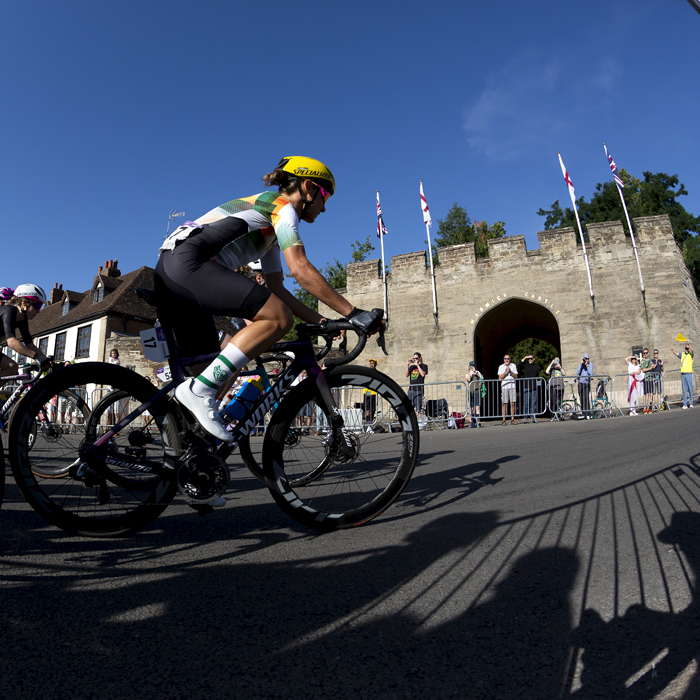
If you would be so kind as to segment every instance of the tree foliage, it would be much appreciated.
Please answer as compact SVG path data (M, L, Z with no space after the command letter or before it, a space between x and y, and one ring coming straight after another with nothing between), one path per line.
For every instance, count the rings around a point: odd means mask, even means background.
M557 349L552 345L546 341L533 338L529 338L519 342L508 349L507 353L518 366L522 358L531 354L535 356L535 361L540 369L539 376L548 378L545 372L545 370L552 360L559 355Z
M700 290L700 246L694 235L700 232L700 218L686 211L677 198L689 194L677 176L659 173L644 172L642 181L620 168L619 173L625 185L623 191L630 218L668 214L676 241L683 252L685 261L691 271L696 290ZM597 184L591 202L586 202L583 196L576 201L582 228L591 222L621 221L628 236L630 235L616 183L612 180ZM539 209L536 214L545 217L545 230L567 226L577 227L572 207L563 209L557 199L549 210Z
M476 258L488 257L488 240L502 237L506 235L504 222L496 222L490 227L486 221L476 221L472 222L465 208L460 206L455 202L444 219L438 219L438 228L434 243L432 247L434 262L438 261L438 248L474 242L476 250Z

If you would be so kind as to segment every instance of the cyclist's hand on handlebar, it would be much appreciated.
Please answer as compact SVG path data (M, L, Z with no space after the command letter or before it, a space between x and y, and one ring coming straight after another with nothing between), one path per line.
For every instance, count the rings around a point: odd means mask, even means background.
M371 335L385 329L385 323L383 320L383 312L379 309L368 311L355 307L346 318L348 322L369 335Z
M46 371L52 368L53 364L52 360L43 354L44 353L37 352L32 360L36 363L39 364L42 372Z

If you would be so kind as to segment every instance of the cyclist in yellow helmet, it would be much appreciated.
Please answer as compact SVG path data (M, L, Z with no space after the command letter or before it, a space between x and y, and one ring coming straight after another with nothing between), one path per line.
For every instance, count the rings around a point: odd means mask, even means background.
M212 315L243 317L253 322L238 332L209 366L202 368L197 377L178 386L175 397L191 411L206 430L219 440L230 441L232 435L224 429L216 410L216 394L234 373L281 338L292 327L294 315L307 322L320 322L323 317L300 301L285 288L280 256L284 255L287 266L298 284L332 309L362 328L371 324L368 313L354 307L333 288L307 258L298 230L300 219L312 224L325 209L326 204L335 191L335 180L330 170L321 162L308 157L295 156L283 158L273 171L262 178L266 185L278 188L225 203L192 222L187 222L174 231L161 245L155 277L161 322L172 329L179 356L191 356L213 352L219 347ZM261 285L234 270L259 258L267 286Z

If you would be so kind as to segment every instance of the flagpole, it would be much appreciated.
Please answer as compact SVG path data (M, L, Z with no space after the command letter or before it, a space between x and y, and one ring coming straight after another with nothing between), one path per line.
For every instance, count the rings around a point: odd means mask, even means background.
M420 182L421 208L423 212L424 221L426 228L428 243L429 258L432 282L433 302L433 313L436 326L438 323L438 315L436 289L436 282L434 270L430 232L430 226L432 222L429 212L428 206L424 196L422 179Z
M384 247L383 239L386 232L381 211L379 192L377 189L377 234L380 239L382 260L383 293L384 311L384 318L388 323L388 300L386 276L386 271Z
M571 199L581 241L585 260L589 285L589 289L594 311L595 313L595 300L592 285L592 281L589 260L585 242L575 200L575 195L572 182L564 165L559 151L558 153L561 168L565 178Z
M638 269L641 291L644 298L645 295L645 288L638 253L634 232L631 224L622 189L616 179L615 182L619 193L630 233L635 257ZM605 143L603 143L606 154L612 163L611 157L608 153ZM613 175L615 175L615 171L613 171Z

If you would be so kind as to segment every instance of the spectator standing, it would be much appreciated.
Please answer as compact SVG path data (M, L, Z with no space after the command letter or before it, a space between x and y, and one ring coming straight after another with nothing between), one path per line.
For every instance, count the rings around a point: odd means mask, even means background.
M671 351L681 360L681 374L683 409L693 408L693 367L694 351L689 341L686 341L684 352L678 353L671 345Z
M518 374L515 364L511 363L511 359L509 355L504 355L504 364L500 365L498 371L498 376L501 381L502 405L502 426L506 425L507 404L510 403L511 424L515 426L516 422L514 415L515 413L516 389L516 384L515 380Z
M407 361L406 377L410 379L410 384L408 392L408 399L412 404L417 415L421 411L423 406L424 384L425 377L428 372L428 366L423 363L422 356L420 352L414 352L413 357Z
M582 360L577 370L578 382L578 388L580 403L583 415L590 420L590 379L593 374L593 364L588 353L584 353Z
M538 407L537 379L541 370L535 361L534 355L529 354L521 359L522 371L521 376L524 380L522 383L522 411L526 418L525 423L530 422L537 423L536 415Z
M559 357L555 357L546 368L545 372L550 378L549 384L550 392L550 410L553 414L559 412L563 396L564 388L564 380L563 378L566 374ZM553 416L550 421L555 421L557 416Z
M651 390L650 411L652 405L661 406L663 402L662 377L664 369L664 363L659 357L659 353L658 349L654 349L651 367L649 371L645 376L645 396L646 394L646 377L651 377Z
M363 405L365 417L365 423L368 427L373 423L376 412L377 398L375 392L367 388L363 389ZM375 359L369 359L369 368L376 371L377 363Z
M636 409L637 400L644 395L644 373L640 366L640 361L637 356L633 355L624 359L628 364L628 373L629 377L628 384L628 400L630 407L629 415L634 416L638 415Z
M470 405L471 421L470 428L474 428L481 427L480 420L480 415L481 393L483 385L482 381L484 377L482 373L476 369L476 365L475 361L470 361L466 377L469 388L470 396Z
M649 355L649 348L644 346L641 360L639 364L644 376L643 382L644 398L643 405L644 403L643 414L651 413L650 402L652 394L652 386L653 378L650 372L652 365L652 361Z

